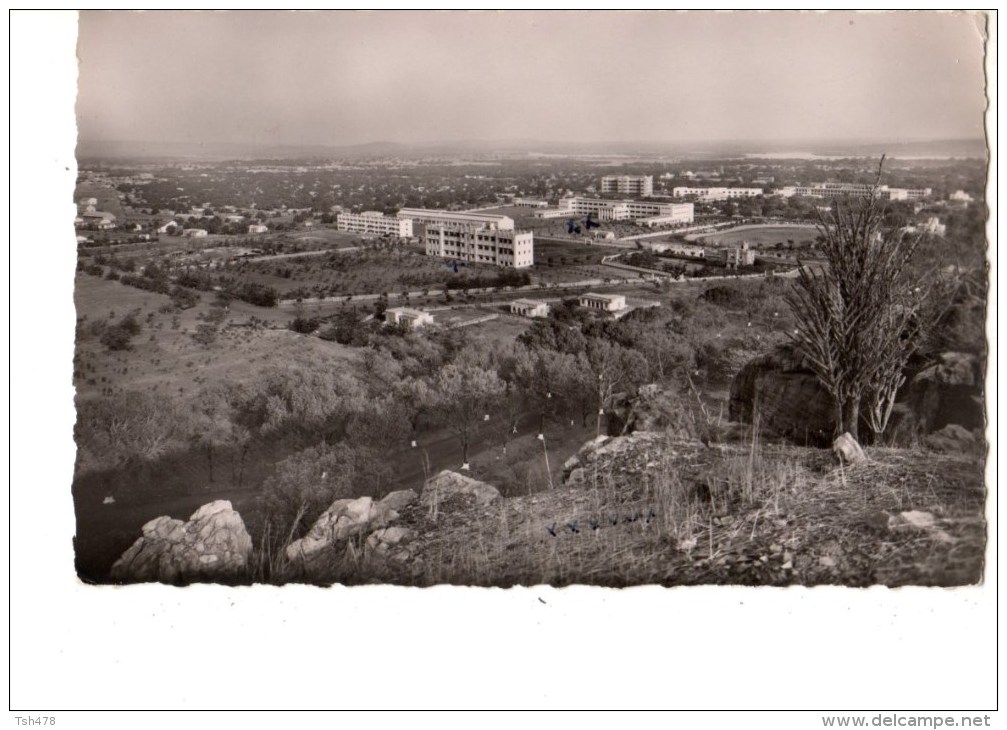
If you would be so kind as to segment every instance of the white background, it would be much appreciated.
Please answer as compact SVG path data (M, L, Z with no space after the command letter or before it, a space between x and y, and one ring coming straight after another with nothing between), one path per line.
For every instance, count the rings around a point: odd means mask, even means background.
M640 588L627 590L530 588L513 590L357 588L94 587L80 584L73 570L74 517L70 489L73 460L73 333L75 125L75 13L14 13L11 19L10 332L10 708L23 717L76 709L273 709L502 707L869 710L906 711L991 709L996 703L996 493L990 497L990 548L985 586L961 589ZM109 717L91 715L61 726L108 726ZM988 483L995 485L996 449L991 452ZM987 402L996 411L995 378ZM170 722L145 716L142 726ZM989 306L995 327L995 293ZM996 129L994 96L990 126ZM810 715L805 726L822 726Z

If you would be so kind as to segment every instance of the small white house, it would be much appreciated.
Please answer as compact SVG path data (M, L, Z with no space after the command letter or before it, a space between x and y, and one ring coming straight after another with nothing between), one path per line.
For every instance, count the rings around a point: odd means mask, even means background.
M536 318L547 317L549 313L549 305L543 301L528 299L517 299L510 302L510 312L517 315L532 318Z
M162 226L157 229L157 232L161 234L169 234L179 226L173 221L171 221Z
M616 312L626 308L626 300L624 295L610 294L585 293L579 296L578 301L579 305L586 308L598 311Z
M248 234L252 235L261 234L267 233L269 230L268 226L261 224L253 224L248 226Z
M388 308L385 313L385 320L387 324L403 324L411 329L419 328L428 325L433 324L433 316L428 312L407 307Z
M206 237L208 234L205 229L193 228L187 228L183 230L183 236L191 238L197 238Z

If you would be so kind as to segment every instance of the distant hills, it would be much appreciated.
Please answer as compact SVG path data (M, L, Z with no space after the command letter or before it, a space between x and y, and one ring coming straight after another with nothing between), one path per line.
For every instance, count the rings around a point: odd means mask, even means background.
M454 154L482 154L629 155L736 157L766 154L774 157L795 156L849 157L878 156L884 153L897 158L939 158L956 157L983 158L988 153L983 139L924 140L794 140L790 141L742 140L717 141L577 143L519 139L515 140L461 140L411 144L383 141L346 145L272 145L220 142L206 143L102 140L79 140L77 148L77 159L281 159L407 157L448 156Z

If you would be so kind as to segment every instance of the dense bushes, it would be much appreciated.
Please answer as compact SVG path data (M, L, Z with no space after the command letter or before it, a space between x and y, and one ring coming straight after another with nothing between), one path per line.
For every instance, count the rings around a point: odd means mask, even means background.
M100 337L100 341L108 350L119 351L131 349L131 339L142 331L142 327L133 314L127 314L115 325L106 326Z

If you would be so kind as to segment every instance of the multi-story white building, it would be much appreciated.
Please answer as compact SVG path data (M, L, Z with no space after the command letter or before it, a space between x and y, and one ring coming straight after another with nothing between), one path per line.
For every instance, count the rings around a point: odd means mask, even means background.
M527 268L534 264L534 235L532 231L518 231L507 229L473 226L458 226L451 223L426 223L423 236L426 255L447 258L454 258L470 262L487 264L510 268Z
M667 203L630 200L616 201L582 197L568 197L560 200L558 211L566 215L585 215L593 212L599 221L612 221L633 220L638 221L655 218L664 219L659 222L645 225L668 225L676 223L691 223L694 218L694 207L692 203ZM559 217L558 215L540 216L543 217Z
M874 186L869 184L853 183L818 183L810 185L791 186L780 188L775 194L785 197L800 196L822 198L832 198L844 196L857 197L869 197ZM886 185L878 186L878 194L881 199L894 200L918 200L932 196L932 188L916 189L891 188Z
M718 187L692 187L680 186L673 188L673 197L680 198L694 196L699 200L705 202L719 201L737 198L748 198L760 196L764 193L763 188L740 188Z
M611 194L633 195L643 197L653 195L653 176L647 175L613 175L601 177L601 192Z
M449 229L464 229L479 227L505 231L514 231L514 220L506 216L489 214L429 209L417 209L405 208L398 211L396 218L412 220L413 224L434 225L442 226Z
M398 217L387 216L377 211L368 211L361 213L338 213L336 222L338 230L377 235L391 235L401 238L409 238L413 236L413 223L411 219Z

